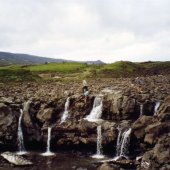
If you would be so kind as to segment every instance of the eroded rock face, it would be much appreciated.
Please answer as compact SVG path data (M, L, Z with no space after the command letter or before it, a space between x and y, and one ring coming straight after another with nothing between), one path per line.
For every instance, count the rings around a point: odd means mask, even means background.
M84 95L72 95L74 96L70 97L69 115L70 120L74 120L72 121L76 120L74 119L79 120L85 118L90 112L92 109L94 100L94 96L90 95L86 98L88 99L86 100Z
M23 133L25 144L29 148L31 149L35 147L35 146L30 143L39 142L40 142L41 138L41 132L40 125L37 119L36 118L36 113L34 112L32 106L33 108L32 101L26 101L25 103L24 101L23 108L23 116L21 122L22 120L22 127ZM24 105L26 105L26 109L25 107Z
M95 153L96 149L97 128L98 124L83 120L92 110L95 96L101 94L103 95L103 107L102 116L103 122L101 122L102 126L102 135L103 139L102 144L104 151L109 151L115 154L116 148L116 144L118 136L118 125L122 124L122 126L132 127L130 150L133 150L134 158L137 155L143 155L148 160L152 162L154 158L155 160L156 167L160 167L160 164L165 161L167 164L167 154L169 153L164 148L169 147L167 143L168 139L170 114L169 109L170 105L170 97L165 98L168 94L168 86L164 85L161 80L157 81L157 77L153 79L149 78L145 78L145 83L143 86L141 91L137 91L135 85L131 86L131 82L129 79L101 80L94 80L89 83L90 84L91 92L86 100L85 97L82 93L81 84L76 82L68 85L60 82L59 83L43 84L26 84L20 85L12 89L4 87L3 91L0 91L0 130L0 137L1 147L11 143L12 145L16 146L17 142L17 130L18 120L20 113L19 109L23 108L23 103L29 100L31 101L28 111L24 111L22 123L26 148L46 146L47 134L48 125L52 127L52 138L51 140L52 148L73 148L78 150L82 148L87 148ZM61 123L61 118L64 111L65 103L68 96L70 97L70 102L68 110L68 117L66 122ZM153 116L155 104L158 101L162 102L155 116ZM160 157L159 152L162 152L166 155ZM141 105L142 107L142 115L141 112Z
M99 170L119 170L119 166L118 168L116 168L112 166L107 163L103 163L98 169Z
M110 113L109 119L116 120L132 119L136 119L139 115L139 112L137 110L137 104L135 98L134 98L130 96L126 96L122 94L124 93L120 91L110 94L106 95L105 100L106 105L105 103L106 106L108 102L108 106L106 112L109 108ZM102 116L105 118L105 115Z
M85 120L81 119L83 120L72 122L74 121L68 121L63 123L59 125L54 126L52 132L54 137L53 138L53 145L61 147L74 148L79 148L79 150L83 150L85 149L94 152L96 151L97 135L97 128L98 124L96 123L89 122L86 120ZM115 124L116 123L104 122L102 124L102 137L103 135L102 144L104 149L107 149L107 145L111 144L112 145L114 150L114 147L113 143L116 143L117 137L117 130Z
M145 119L141 118L134 123L133 126L133 132L140 142L139 145L142 153L143 152L144 153L140 167L137 169L142 169L140 170L146 169L150 170L151 169L168 169L170 168L169 163L170 163L168 158L170 154L170 144L169 146L170 140L170 135L169 137L170 129L169 113L166 109L162 109L162 108L166 108L169 106L169 102L167 102L169 97L167 97L163 103L163 105L161 106L157 116L151 117L145 116ZM144 133L141 132L143 131Z
M17 117L15 115L14 110L7 105L3 103L0 103L0 143L1 149L5 149L5 146L12 147L17 145Z
M169 169L170 167L170 162L169 158L170 152L170 136L166 135L159 139L157 143L154 147L154 148L149 151L145 153L142 159L140 167L138 169L142 170L144 169L148 170L153 169Z

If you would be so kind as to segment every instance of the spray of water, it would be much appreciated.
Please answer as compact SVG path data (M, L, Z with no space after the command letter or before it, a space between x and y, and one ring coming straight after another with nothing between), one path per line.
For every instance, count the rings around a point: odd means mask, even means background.
M116 160L120 157L122 156L128 159L128 156L127 156L129 152L129 146L130 140L131 128L124 130L119 127L118 130L119 131L117 140L116 153L116 157L113 159Z
M51 138L51 132L52 128L50 127L48 127L48 134L47 143L47 147L46 152L41 155L45 156L49 156L56 155L52 152L51 152L50 148Z
M154 110L154 115L157 115L157 112L160 105L160 102L156 102L156 104Z
M22 128L22 119L24 112L27 112L28 114L30 106L31 102L32 101L28 101L24 103L23 109L24 110L20 109L20 115L18 123L18 130L17 134L18 138L18 142L19 152L18 150L17 154L22 155L27 153L25 149L24 142L24 140Z
M102 115L102 111L103 105L102 98L98 96L96 96L93 104L93 108L89 115L84 119L86 119L91 122L97 122L99 119L100 121L100 119Z
M65 104L65 109L61 119L61 123L65 122L69 115L68 116L68 111L70 103L70 98L68 97Z
M23 134L22 129L22 125L21 124L23 115L23 111L24 110L20 109L20 115L18 123L18 142L19 152L18 150L17 154L22 155L26 153L25 147L24 144Z
M96 154L92 156L92 158L99 159L103 159L104 157L104 155L102 155L102 138L101 125L100 125L98 126L97 127L97 153Z

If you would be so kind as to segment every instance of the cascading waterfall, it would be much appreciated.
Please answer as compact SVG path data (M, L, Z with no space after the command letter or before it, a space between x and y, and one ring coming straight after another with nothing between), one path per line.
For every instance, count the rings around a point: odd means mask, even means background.
M28 102L25 102L23 106L23 111L21 108L20 111L20 115L18 123L18 135L17 133L18 137L18 141L19 151L17 154L22 155L27 153L25 149L24 142L23 134L22 127L22 123L21 125L22 119L24 112L28 112L29 110L30 105L31 101L26 101Z
M113 159L116 160L120 157L122 156L126 158L128 158L127 155L129 151L128 149L130 141L131 128L127 129L123 132L121 128L118 128L119 132L117 142L116 155L117 156Z
M96 96L93 104L93 108L89 115L84 119L86 119L91 122L93 122L97 121L101 118L102 114L102 109L103 105L102 98L100 96Z
M97 153L96 154L91 157L93 158L100 159L104 158L104 155L102 155L102 138L101 125L97 126Z
M21 123L23 114L23 110L21 108L20 110L20 115L18 123L18 135L17 133L18 137L18 142L19 152L17 152L17 154L22 155L26 153L26 150L25 149L23 136L22 127Z
M157 111L160 105L160 102L156 102L156 104L154 110L154 115L157 115Z
M124 132L123 139L121 147L120 156L125 156L126 158L126 154L127 155L129 150L128 149L130 141L131 128L130 128Z
M65 122L68 117L68 110L70 102L70 97L68 97L65 104L65 109L61 119L61 123Z
M50 127L48 127L48 132L47 143L47 147L46 152L41 155L46 156L51 156L55 154L50 151L51 135L51 132L52 128Z
M118 131L119 131L117 140L116 151L116 156L118 157L120 154L121 143L122 131L121 127L118 127Z
M143 104L140 104L140 116L144 115L143 114Z

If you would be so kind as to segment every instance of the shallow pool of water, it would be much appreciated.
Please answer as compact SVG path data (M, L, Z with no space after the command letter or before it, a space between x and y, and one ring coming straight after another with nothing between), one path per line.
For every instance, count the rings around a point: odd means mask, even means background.
M101 160L90 158L92 157L87 156L70 153L55 153L55 156L51 156L47 157L48 156L42 156L41 153L33 153L33 152L23 156L34 163L33 164L32 166L19 167L15 166L12 165L2 158L1 157L0 170L93 170L97 169L98 165L96 164Z

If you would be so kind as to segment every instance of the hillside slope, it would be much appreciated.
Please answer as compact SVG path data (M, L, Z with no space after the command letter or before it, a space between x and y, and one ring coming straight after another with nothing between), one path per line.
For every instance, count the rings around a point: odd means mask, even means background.
M38 80L43 79L42 75L46 75L44 76L49 79L53 79L56 77L71 79L74 78L78 79L91 78L103 78L126 77L130 77L160 75L165 75L170 74L170 61L164 62L153 62L135 63L127 61L120 61L110 64L89 64L76 62L72 62L50 63L37 64L23 65L16 65L4 66L0 67L0 81L13 81Z
M17 64L27 64L38 63L53 62L62 62L67 60L60 59L56 59L44 57L41 57L32 55L24 54L11 53L5 52L0 52L0 64L2 65Z
M42 64L40 63L56 62L72 62L72 60L58 59L51 58L47 57L42 57L33 55L25 54L14 53L4 52L0 52L0 66L16 64L25 64L25 65L29 64L33 64L37 63ZM80 63L95 64L103 64L105 63L99 60L95 61L85 61ZM78 62L80 61L75 61Z

